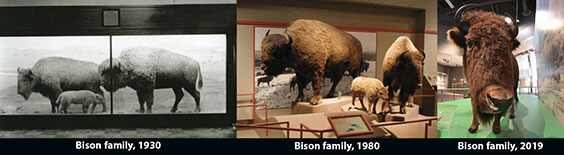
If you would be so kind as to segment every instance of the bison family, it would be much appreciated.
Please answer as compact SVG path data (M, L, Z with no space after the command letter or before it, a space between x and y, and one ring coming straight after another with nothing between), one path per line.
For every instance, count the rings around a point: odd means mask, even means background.
M72 104L82 104L82 109L84 113L87 113L92 114L94 111L97 104L102 104L105 110L105 100L103 96L104 95L96 94L92 91L86 90L80 90L78 91L66 91L60 94L56 102L57 106L59 106L59 110L58 108L59 113L67 113L67 108Z
M154 99L153 93L155 89L172 88L175 94L175 100L170 112L176 112L179 103L184 95L182 89L186 90L194 99L196 104L194 112L200 112L200 91L203 85L203 81L199 63L195 60L191 58L159 48L141 47L133 47L124 49L118 59L114 58L105 60L99 66L98 71L102 78L103 86L106 90L114 92L121 88L128 86L137 92L138 101L140 106L138 112L143 113L151 113ZM145 102L147 107L146 112L144 106Z
M455 19L456 27L454 27L447 32L449 41L464 49L463 61L464 73L467 79L471 94L471 99L473 111L473 120L469 130L470 133L475 133L478 129L480 123L489 124L493 118L494 121L492 129L495 134L500 133L500 119L510 108L510 118L514 118L514 113L513 109L514 101L518 101L516 92L518 81L519 71L516 59L511 52L520 45L519 41L515 39L518 33L518 28L515 21L510 22L506 22L505 17L490 12L480 11L473 11L463 12L477 5L469 4L460 8L455 15Z
M94 63L59 57L46 57L48 58L43 58L37 61L32 68L18 68L17 70L18 74L17 93L23 96L26 101L28 99L32 92L37 92L48 98L51 104L51 112L55 113L58 108L56 101L61 93L64 91L73 90L89 90L94 92L103 96L103 92L100 87L100 77L97 70L98 65ZM104 106L104 111L106 111L105 104Z
M351 35L323 22L315 20L300 19L294 21L289 24L284 34L267 34L262 41L261 46L261 69L269 76L275 76L280 74L287 68L292 68L296 73L298 89L299 93L295 101L298 102L304 101L304 97L303 90L308 83L312 82L314 92L314 96L310 99L310 103L314 105L320 103L321 99L320 93L324 77L330 78L333 83L329 92L326 97L335 97L335 88L344 75L347 70L353 78L358 76L363 68L361 67L362 57L362 47L360 41Z
M406 102L412 97L415 92L415 90L421 88L421 83L423 64L425 57L425 53L421 50L417 49L408 37L401 36L390 46L385 55L383 62L383 84L389 87L388 94L390 101L394 96L394 91L400 90L399 96L400 108L400 113L406 113ZM387 113L390 111L383 111L383 113ZM388 100L385 104L389 104Z

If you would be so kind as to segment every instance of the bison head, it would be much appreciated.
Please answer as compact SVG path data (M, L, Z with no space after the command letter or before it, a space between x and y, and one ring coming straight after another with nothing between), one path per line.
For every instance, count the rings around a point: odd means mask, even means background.
M33 74L31 69L27 68L21 68L21 67L17 69L18 74L17 91L18 94L23 96L25 100L28 100L32 92L37 80L35 80L35 75Z
M514 75L512 59L515 59L511 52L521 44L515 38L518 33L518 28L515 21L505 21L506 17L489 12L481 11L471 11L464 13L462 12L477 5L473 4L462 6L456 13L455 18L456 27L450 29L447 33L449 41L464 49L463 64L468 81L469 86L472 90L472 99L476 105L480 112L494 114L504 112L513 105L514 93Z
M281 74L288 65L289 67L290 59L289 55L291 50L292 39L288 34L287 36L280 34L274 34L270 35L268 30L261 44L261 69L264 70L265 74L271 76L275 76Z
M378 95L377 93L378 98L384 99L387 100L389 98L388 93L388 87L390 86L388 86L384 87L378 88Z
M105 103L105 99L103 95L97 94L95 95L96 99L95 103L100 104L104 104Z
M124 88L126 85L126 79L127 73L124 66L122 65L118 59L113 58L111 59L107 59L100 64L98 70L99 74L101 75L102 81L102 86L107 90L112 92L116 91L121 88Z
M406 74L411 74L411 75L415 74L416 79L415 80L418 88L422 87L421 79L423 75L423 68L425 56L425 54L422 50L418 49L413 49L417 51L411 51L409 50L404 52L400 55L399 59L400 66L406 67L402 69L406 71Z

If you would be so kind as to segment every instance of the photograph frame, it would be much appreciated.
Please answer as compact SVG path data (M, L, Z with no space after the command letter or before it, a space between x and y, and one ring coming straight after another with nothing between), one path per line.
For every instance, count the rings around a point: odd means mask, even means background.
M373 128L372 127L368 122L364 116L365 115L359 114L348 114L344 115L340 115L330 116L328 117L328 121L330 124L333 130L333 131L338 138L347 137L353 136L360 135L370 134L374 132ZM355 121L360 122L362 122L363 127L367 128L367 131L363 131L350 133L343 133L338 130L343 127L341 125L341 124L336 123L333 121L337 119L358 119Z

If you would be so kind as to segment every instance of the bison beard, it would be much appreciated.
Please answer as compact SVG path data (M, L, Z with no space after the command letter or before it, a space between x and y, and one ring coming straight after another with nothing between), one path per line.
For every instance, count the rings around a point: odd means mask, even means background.
M347 70L350 76L357 77L360 73L362 69L361 65L362 59L362 46L359 40L352 36L332 26L317 20L308 20L300 19L290 23L284 34L275 34L269 35L268 32L261 45L261 67L268 76L275 76L280 74L288 67L294 69L296 76L299 93L295 101L298 102L304 101L304 97L303 90L309 82L313 82L314 95L309 102L314 105L319 103L321 99L320 93L324 76L330 78L333 83L331 88L326 97L335 97L335 88L344 75Z
M471 99L473 111L473 120L469 130L470 133L475 133L478 129L480 123L489 124L493 118L494 121L492 129L495 134L500 133L501 129L500 124L501 117L510 109L510 118L514 118L514 100L518 101L516 90L518 82L519 71L516 59L512 54L513 50L518 47L520 43L515 38L518 32L518 28L514 21L506 24L505 17L490 12L478 11L471 11L463 14L463 11L471 7L475 6L475 3L461 7L455 15L455 21L457 21L457 27L452 28L447 32L449 40L465 50L463 57L463 62L464 72L467 79L471 94Z
M179 103L184 95L182 89L186 90L194 99L196 104L194 112L200 112L200 91L203 85L203 81L200 69L199 63L193 59L179 54L167 51L163 49L146 47L134 47L124 49L118 59L113 58L104 61L99 67L98 71L102 77L104 89L111 91L116 91L121 88L128 86L136 91L140 107L137 111L141 113L151 113L154 99L153 93L155 89L168 88L172 88L175 94L175 100L170 112L176 112ZM144 103L147 103L147 110L145 111Z
M17 93L23 96L27 100L32 92L38 92L49 99L51 104L51 112L55 113L58 107L56 101L59 96L63 91L74 90L89 90L94 92L103 96L103 92L100 88L100 77L97 71L97 64L90 62L81 61L68 58L56 57L49 57L38 60L32 68L18 68L18 91Z
M402 36L397 39L390 47L386 53L383 64L383 84L389 87L388 94L389 99L386 103L387 105L394 96L394 91L400 90L399 98L400 106L400 113L406 113L406 109L405 105L409 98L413 96L415 90L420 88L421 82L423 63L425 56L424 52L416 48L408 37ZM383 111L384 114L391 111Z

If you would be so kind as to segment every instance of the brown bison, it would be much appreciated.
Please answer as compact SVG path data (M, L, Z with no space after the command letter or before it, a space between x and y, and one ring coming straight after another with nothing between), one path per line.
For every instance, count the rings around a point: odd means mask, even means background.
M99 65L98 71L102 78L104 88L109 91L116 91L121 88L128 86L136 91L140 107L137 111L141 113L151 113L154 99L154 89L172 88L175 94L175 100L170 112L176 112L179 103L184 95L182 89L186 90L194 99L196 104L194 112L200 112L200 91L203 85L203 81L199 63L194 59L162 49L147 47L131 47L123 50L120 55L119 59L114 58L105 60ZM147 102L147 112L144 105Z
M517 61L511 52L521 44L515 39L518 33L518 28L515 22L506 22L505 16L497 15L491 12L479 11L470 11L464 14L463 12L468 9L477 5L471 4L460 7L455 16L456 27L452 28L447 32L449 40L464 49L463 61L464 73L468 82L473 110L473 121L469 129L469 133L476 133L480 123L488 124L494 119L492 130L496 134L500 132L500 119L510 108L510 118L514 118L514 113L513 109L514 101L518 101L516 92L519 74Z
M17 68L18 76L17 93L23 96L26 101L28 99L32 92L38 92L49 99L51 103L51 112L55 113L58 108L56 101L61 93L64 91L73 90L89 90L94 92L103 96L103 92L100 87L101 85L100 77L97 71L97 64L90 62L81 61L68 58L56 57L46 57L48 58L43 58L37 61L32 68ZM106 111L106 107L103 103L104 111Z
M295 101L298 102L304 101L304 97L303 90L308 83L312 82L314 94L310 101L311 104L318 104L321 98L320 93L324 76L330 78L333 83L329 92L326 97L335 97L335 88L344 75L347 70L350 76L356 77L361 73L362 52L362 46L359 40L347 33L321 21L313 20L300 19L290 23L284 34L277 34L267 35L263 40L261 46L261 68L268 76L275 76L281 74L287 67L293 69L296 73L299 93Z
M417 49L408 37L401 36L390 46L385 55L383 62L383 84L389 87L388 94L389 100L385 103L388 104L394 98L394 91L400 90L399 98L400 106L400 113L406 113L406 103L410 97L412 97L415 92L415 90L421 88L421 82L423 66L423 62L425 58L425 53L421 50ZM388 113L392 109L384 110L381 113ZM390 107L387 104L383 107Z

